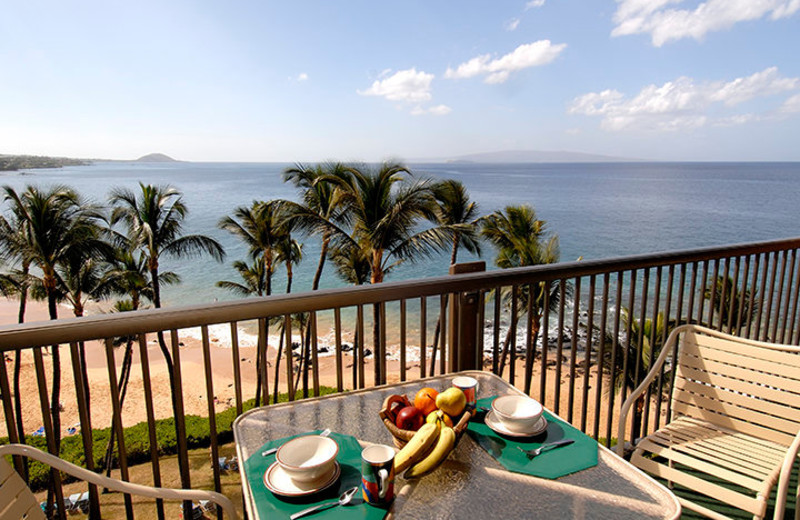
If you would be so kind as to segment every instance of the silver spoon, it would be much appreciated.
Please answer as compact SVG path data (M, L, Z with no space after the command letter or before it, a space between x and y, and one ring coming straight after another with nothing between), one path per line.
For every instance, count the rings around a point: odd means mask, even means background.
M302 517L317 511L331 507L340 505L343 506L348 504L360 487L356 486L345 491L338 500L324 503L301 511L293 514L290 517L291 520L295 520Z
M548 450L573 443L575 441L572 439L561 439L563 440L556 441L546 444L544 444L538 448L530 450L526 450L519 446L516 447L527 454L528 458L532 459L540 454L544 451L548 451Z

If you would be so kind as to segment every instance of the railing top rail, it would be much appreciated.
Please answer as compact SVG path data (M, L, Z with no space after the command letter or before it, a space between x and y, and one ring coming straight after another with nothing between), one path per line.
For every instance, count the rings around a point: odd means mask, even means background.
M637 255L609 259L589 260L428 278L299 293L208 304L154 309L108 315L99 315L59 320L55 322L44 321L0 327L0 351L59 343L90 340L229 322L244 321L299 312L323 310L466 291L472 291L510 285L575 278L585 276L688 263L786 250L800 249L800 238L778 240Z

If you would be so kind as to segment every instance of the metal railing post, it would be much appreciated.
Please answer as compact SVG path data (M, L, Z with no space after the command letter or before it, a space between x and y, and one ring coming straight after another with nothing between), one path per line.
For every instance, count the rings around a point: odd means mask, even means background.
M479 350L479 322L481 295L480 291L470 291L450 294L449 299L450 306L448 358L448 371L453 372L465 370L482 369L482 354ZM450 265L449 275L482 272L486 270L486 265L484 261Z

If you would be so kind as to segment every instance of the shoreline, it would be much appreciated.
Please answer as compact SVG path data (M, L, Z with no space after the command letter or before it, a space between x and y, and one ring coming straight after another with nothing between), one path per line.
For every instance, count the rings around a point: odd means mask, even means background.
M234 361L230 340L230 327L223 323L228 335L209 333L209 353L213 375L213 409L217 413L235 405L234 363L238 363L241 376L242 395L244 401L255 395L256 380L254 339L240 332L239 359ZM198 327L195 334L189 329L180 330L180 362L185 414L190 415L209 416L209 403L207 397L203 346ZM85 343L90 394L92 428L103 428L111 425L111 405L109 375L104 345L99 340ZM169 378L155 335L147 335L147 351L155 419L172 417ZM35 397L23 400L23 421L26 434L31 434L43 424L32 352L28 350L22 354L20 394ZM134 344L130 380L122 410L123 426L130 426L147 420L142 368L138 344ZM67 429L79 422L70 348L63 344L60 348L62 368L61 374L62 435L68 435ZM330 352L318 356L320 386L337 387L336 355ZM545 406L553 411L556 377L560 375L558 385L563 384L568 374L567 369L557 373L555 355L549 357L546 372L548 390ZM11 325L17 322L18 301L0 297L0 325ZM33 301L27 305L26 322L47 320L46 303ZM277 336L270 336L268 343L268 379L270 396L273 388ZM417 346L409 344L407 348L406 370L408 380L419 379L419 361L410 355ZM342 353L342 375L344 389L352 389L352 356L347 352ZM396 355L387 359L387 383L399 382L400 363ZM366 387L373 386L373 355L366 358L364 370ZM515 369L518 375L514 384L520 389L524 388L524 359L518 357ZM540 381L540 358L535 361L532 386L533 396L537 397ZM45 352L44 359L47 389L51 388L52 356ZM13 394L13 352L5 352L10 387ZM124 347L116 347L114 357L117 375L122 363ZM279 391L286 392L284 357L279 371ZM575 397L581 396L584 378L580 377L575 380ZM5 416L0 410L0 436L7 436ZM596 366L592 366L589 379L591 390L596 378ZM565 410L567 403L567 392L562 392L560 408ZM61 306L60 315L72 317L71 310ZM593 421L593 406L589 406L589 420ZM387 344L387 351L397 350L395 346ZM590 402L595 398L592 391Z

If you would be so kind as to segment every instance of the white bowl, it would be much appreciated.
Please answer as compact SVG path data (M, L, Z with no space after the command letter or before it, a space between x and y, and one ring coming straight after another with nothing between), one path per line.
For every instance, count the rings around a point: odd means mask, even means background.
M335 460L339 450L338 444L332 438L316 435L305 435L291 440L283 444L276 453L277 462L293 481L302 483L315 481L329 475L335 468Z
M526 396L514 395L507 395L496 398L492 403L491 406L497 418L506 429L516 433L521 433L533 431L542 415L543 409L542 405L537 401Z

